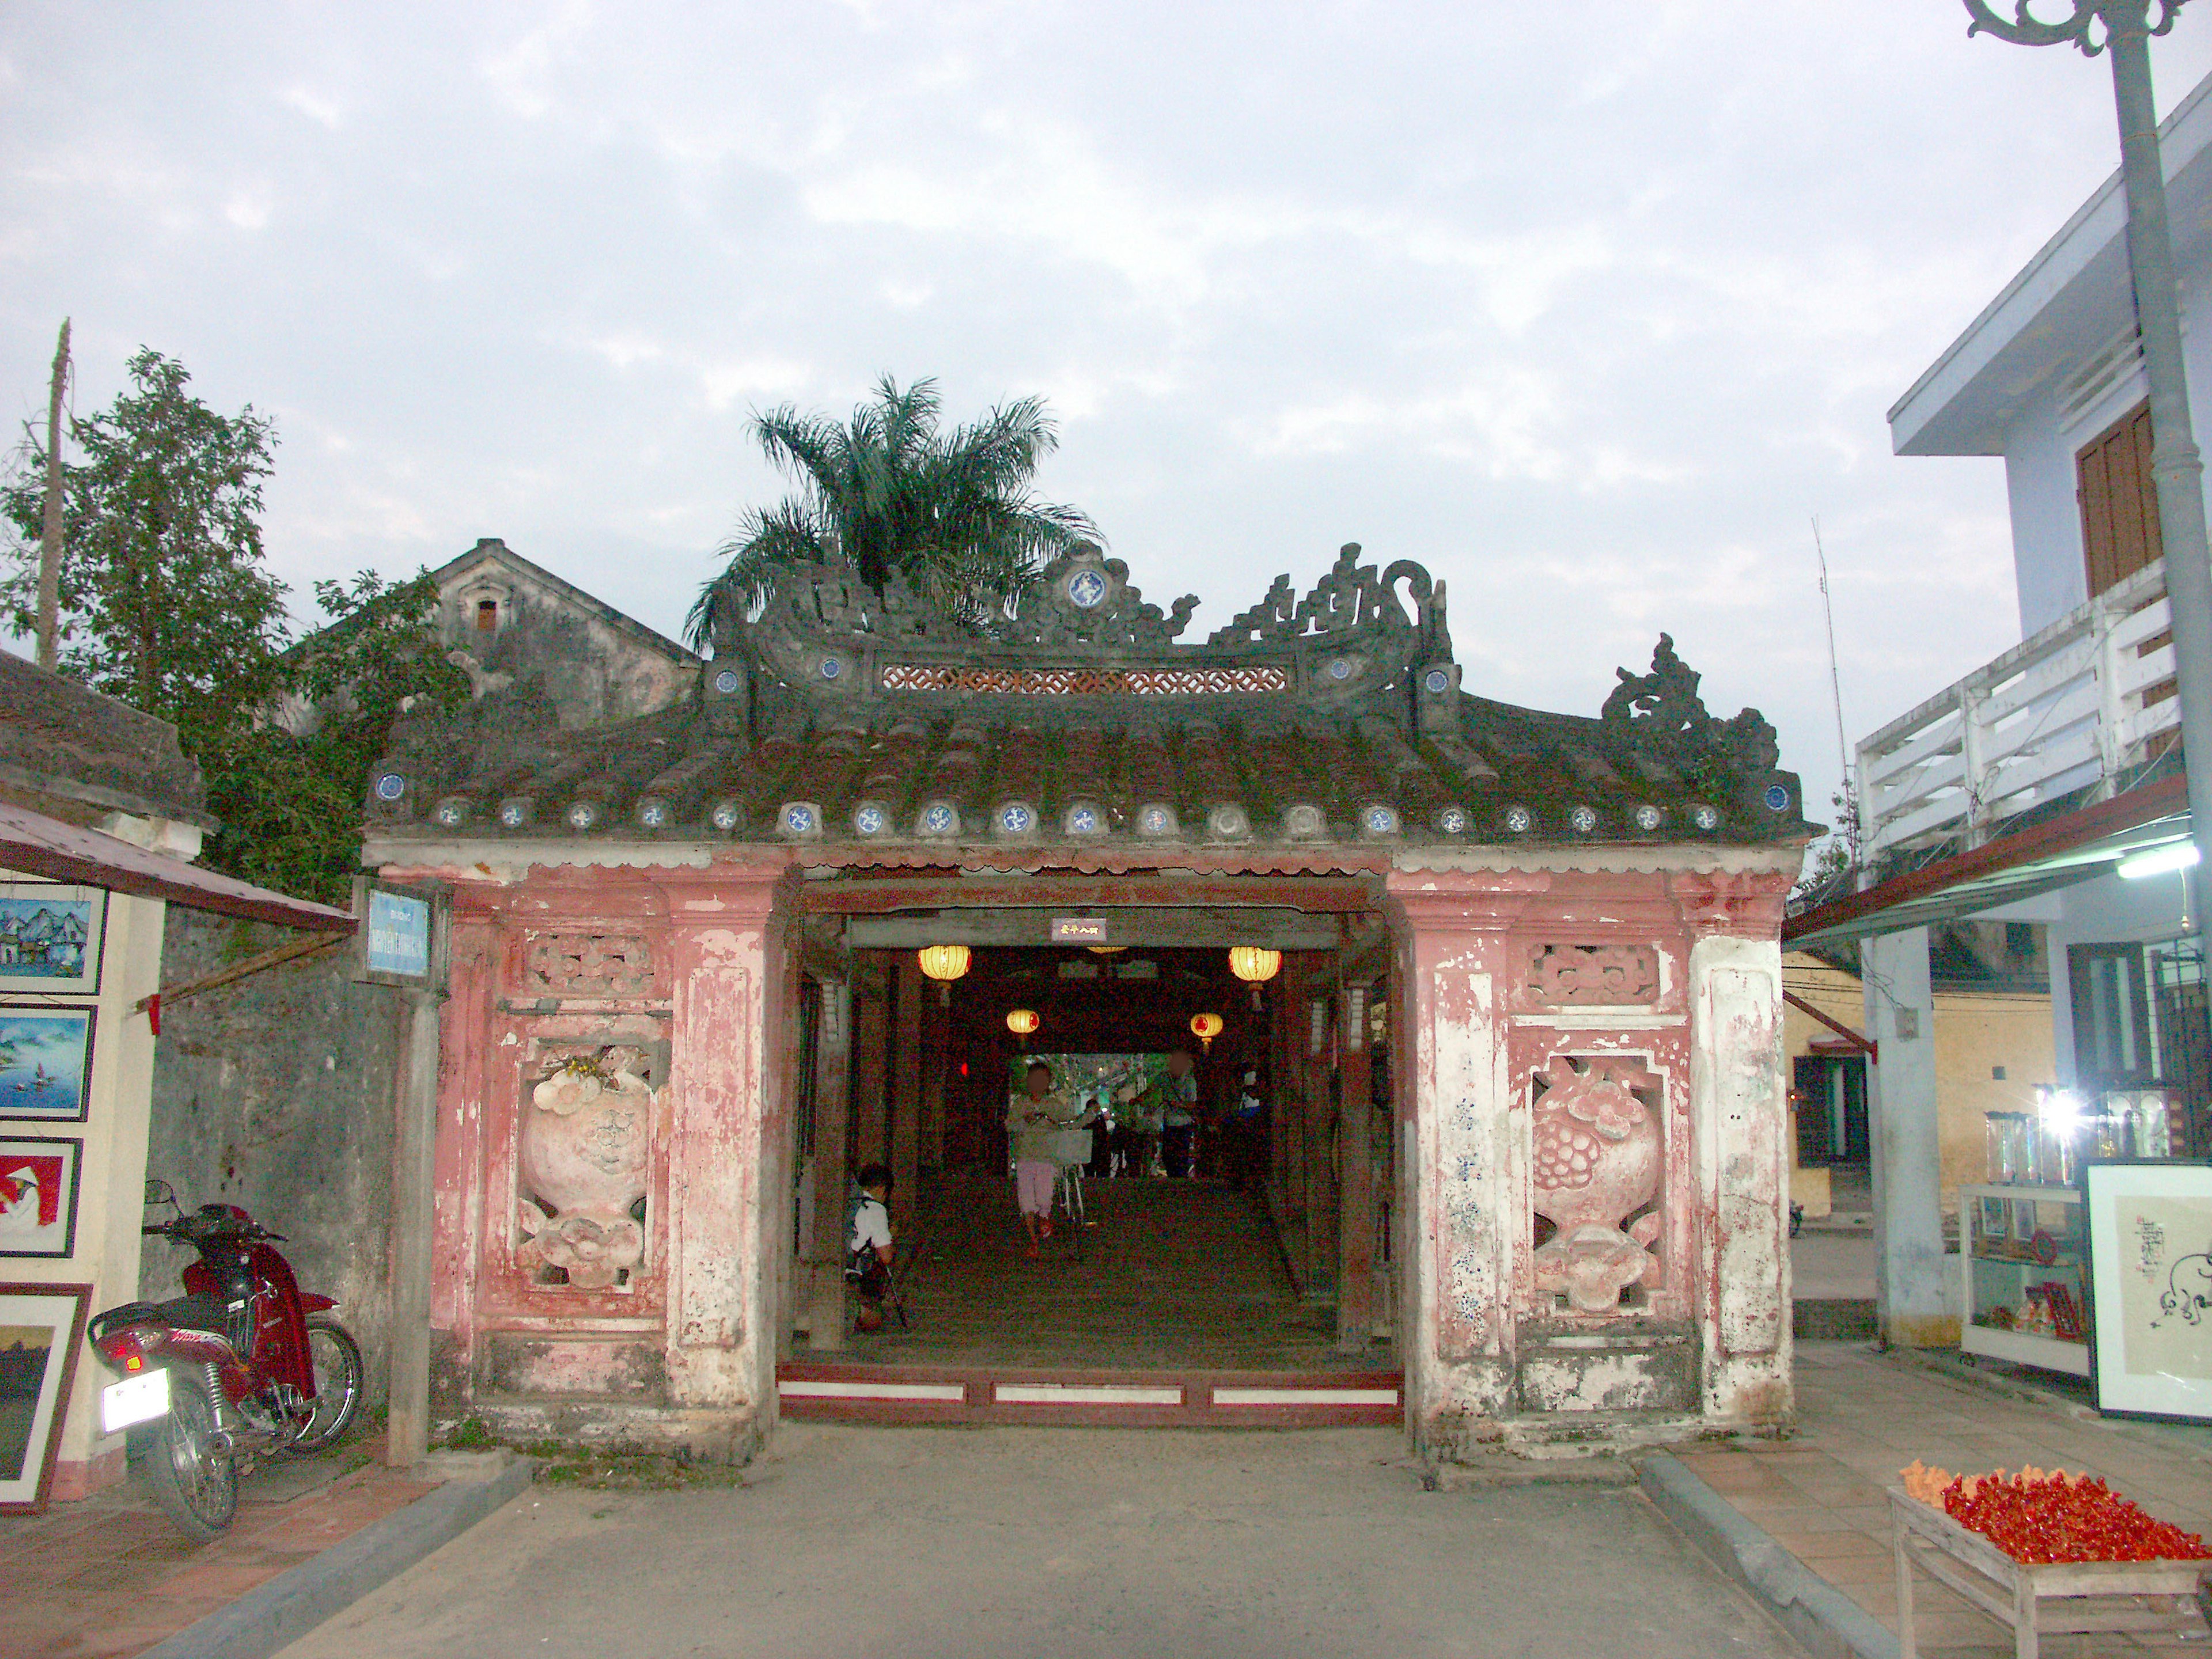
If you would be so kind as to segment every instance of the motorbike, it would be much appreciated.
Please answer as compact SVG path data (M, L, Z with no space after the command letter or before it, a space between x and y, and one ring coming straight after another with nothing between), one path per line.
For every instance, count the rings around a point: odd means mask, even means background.
M173 1209L170 1218L142 1225L142 1232L190 1245L199 1256L182 1271L185 1295L163 1303L133 1302L99 1314L88 1327L93 1348L121 1380L101 1390L102 1431L125 1433L129 1468L173 1523L194 1541L209 1542L224 1534L235 1516L239 1479L266 1457L312 1455L333 1444L354 1422L364 1384L361 1347L333 1316L334 1298L301 1291L289 1264L273 1245L285 1242L236 1206L211 1203L186 1213L166 1181L147 1182L146 1203Z

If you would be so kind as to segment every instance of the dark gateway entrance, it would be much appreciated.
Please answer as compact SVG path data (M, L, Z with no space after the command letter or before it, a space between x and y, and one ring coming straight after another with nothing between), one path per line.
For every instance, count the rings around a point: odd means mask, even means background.
M857 878L808 890L821 944L842 939L850 979L806 978L799 1217L805 1326L778 1374L786 1413L871 1419L990 1418L1069 1421L1183 1421L1255 1413L1305 1421L1395 1421L1401 1406L1390 1315L1390 1220L1394 1200L1386 930L1359 883L1186 880L1165 872L1135 881L1074 883L1058 905L1036 903L1059 883L983 884L965 907L892 903L948 897L941 877ZM1103 1127L1093 1131L1096 1168L1079 1177L1080 1218L1056 1205L1054 1236L1032 1260L1014 1205L1005 1118L1009 1091L1030 1057L1052 1055L1060 1079L1102 1094L1100 1071L1061 1056L1158 1056L1179 1048L1193 1055L1200 1092L1194 1176L1167 1178L1149 1143L1124 1133L1118 1173ZM893 1170L899 1289L912 1324L855 1332L842 1274L846 1171L879 1160ZM1279 968L1266 982L1247 983L1231 971L1231 944L1279 951ZM925 975L921 947L966 945L969 971L945 983ZM1261 1123L1234 1121L1247 1070L1260 1077ZM1073 886L1151 903L1082 903ZM1101 942L1046 945L1057 923ZM1141 1132L1140 1114L1122 1106L1123 1127ZM1357 1042L1339 1010L1358 1007ZM1231 1409L1216 1398L1273 1402Z

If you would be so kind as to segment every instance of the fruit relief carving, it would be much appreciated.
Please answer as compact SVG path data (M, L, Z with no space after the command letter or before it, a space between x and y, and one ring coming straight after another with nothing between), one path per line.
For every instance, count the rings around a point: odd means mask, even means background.
M1580 945L1550 943L1532 947L1528 992L1535 1002L1547 1006L1649 1004L1660 995L1658 953L1650 946L1620 945Z
M611 1047L566 1058L532 1087L520 1126L518 1164L520 1190L519 1263L539 1283L589 1289L625 1288L643 1259L652 1109L656 1095L641 1073L644 1057L634 1048Z
M1635 1060L1559 1055L1535 1074L1533 1132L1534 1208L1555 1230L1534 1252L1535 1287L1583 1314L1617 1310L1632 1287L1658 1288L1662 1281L1662 1265L1653 1249L1661 1230L1654 1204L1662 1170L1659 1080Z

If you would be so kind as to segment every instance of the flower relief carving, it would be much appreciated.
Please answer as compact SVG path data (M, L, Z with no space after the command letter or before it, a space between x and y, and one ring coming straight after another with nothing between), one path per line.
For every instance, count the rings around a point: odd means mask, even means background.
M591 1290L626 1289L643 1258L651 1113L656 1093L641 1075L643 1055L636 1048L612 1046L566 1054L532 1088L519 1133L518 1262L537 1284Z
M1637 1291L1660 1288L1664 1267L1655 1249L1662 1230L1656 1200L1662 1167L1660 1079L1632 1058L1558 1055L1535 1073L1533 1082L1533 1208L1553 1229L1547 1237L1540 1228L1534 1258L1535 1288L1579 1314L1609 1312L1633 1304Z
M1659 994L1659 966L1656 950L1646 945L1547 944L1533 946L1528 989L1535 1002L1550 1006L1644 1004L1655 1001Z
M653 966L647 940L634 934L536 934L528 944L525 976L530 988L557 995L584 998L623 998L649 994L653 984Z

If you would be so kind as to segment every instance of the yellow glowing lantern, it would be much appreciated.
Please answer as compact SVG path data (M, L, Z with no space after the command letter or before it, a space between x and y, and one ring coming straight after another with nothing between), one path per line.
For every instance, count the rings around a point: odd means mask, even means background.
M1251 985L1253 1005L1256 1008L1261 1006L1259 984L1274 977L1280 969L1282 953L1279 951L1249 945L1238 945L1231 948L1228 953L1230 968L1236 976Z
M921 972L938 984L938 999L941 1006L950 1006L951 982L964 976L969 970L971 957L970 948L963 944L933 945L921 949L917 954Z
M1211 1041L1221 1033L1224 1027L1224 1022L1220 1015L1211 1012L1201 1012L1193 1017L1189 1023L1189 1030L1200 1040L1203 1049L1210 1052Z
M1039 1028L1041 1022L1037 1013L1029 1009L1015 1009L1006 1015L1006 1024L1009 1030L1017 1036L1025 1037L1036 1032Z
M935 945L922 948L918 953L919 964L923 974L933 980L942 982L955 981L963 977L969 970L971 957L970 949L967 945Z
M1117 955L1126 951L1127 946L1119 945L1092 945L1085 947L1091 954L1105 957Z

